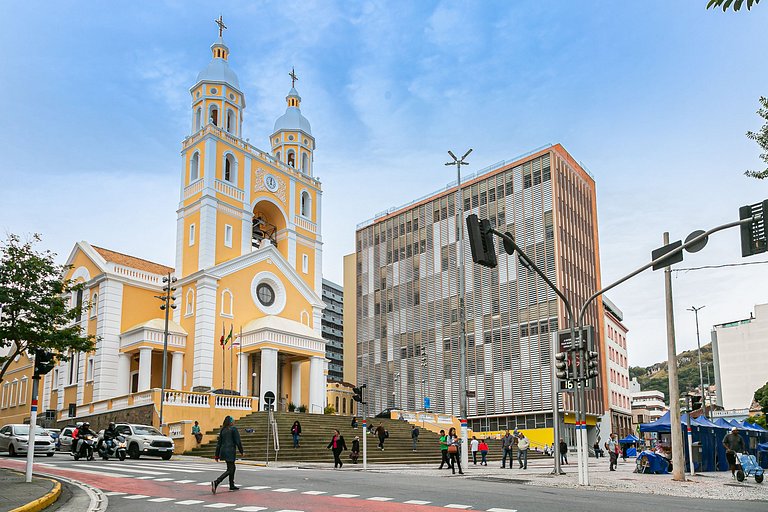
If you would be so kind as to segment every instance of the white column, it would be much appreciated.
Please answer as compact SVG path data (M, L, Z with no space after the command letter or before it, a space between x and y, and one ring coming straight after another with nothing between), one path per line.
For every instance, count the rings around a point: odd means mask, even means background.
M173 352L172 357L171 376L170 385L171 389L176 390L181 390L183 385L182 381L184 353L182 352Z
M116 395L126 395L130 393L131 379L131 374L130 370L131 364L131 355L124 353L119 353L115 387Z
M291 401L298 407L301 403L301 369L302 361L295 361L291 363L292 372L291 375L292 376L291 387Z
M277 384L278 374L277 376L278 367L277 363L278 359L278 351L273 348L261 348L261 362L259 407L263 409L264 399L264 395L267 391L271 391L275 396L276 403L277 401Z
M214 278L204 277L197 282L196 291L196 309L192 382L193 390L206 387L209 391L213 386L213 373L214 345L219 338L215 332L217 283Z
M310 358L309 393L309 412L323 414L324 405L325 401L326 387L324 375L324 364L325 358L320 356L314 356Z
M201 201L199 224L199 236L197 241L199 253L198 269L207 269L215 265L217 231L217 204L216 200L210 197L204 196Z
M139 371L138 392L149 390L150 389L151 383L151 373L152 351L152 347L143 347L139 349L140 354L139 365Z
M99 314L96 331L97 340L94 362L94 384L93 401L103 400L129 392L130 372L126 373L123 380L115 379L115 375L120 376L118 369L119 363L123 290L123 283L110 279L100 282L98 296L98 310ZM124 392L120 386L126 385Z
M238 379L239 381L238 390L242 396L248 395L248 383L250 378L250 374L248 372L248 364L249 354L245 353L240 353L242 354L238 354L238 366L239 370Z

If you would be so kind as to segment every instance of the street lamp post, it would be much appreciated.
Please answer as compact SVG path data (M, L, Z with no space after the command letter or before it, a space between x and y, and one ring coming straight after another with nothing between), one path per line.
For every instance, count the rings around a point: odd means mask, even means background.
M704 388L703 381L703 372L701 350L699 327L698 318L698 311L702 309L707 306L703 306L697 307L693 306L687 309L689 311L693 311L695 314L696 327L696 331L698 351L698 356L700 379L700 388L702 395L702 403L704 407L706 414L706 401Z
M399 385L400 376L400 372L395 372L394 377L394 387L392 395L393 395L393 406L395 409L399 409L397 402L397 393Z
M463 203L461 180L461 165L470 165L464 159L474 150L470 148L461 158L457 158L452 151L447 151L453 160L444 164L448 166L455 165L457 169L456 214L456 220L459 231L459 242L457 248L457 259L459 278L458 298L459 302L459 357L460 381L459 386L461 438L461 455L463 467L467 468L468 462L467 403L466 376L466 349L465 300L464 249L464 226Z
M162 301L160 308L165 314L163 353L162 364L162 375L159 418L161 431L163 431L164 421L164 403L167 373L167 352L169 333L169 314L171 309L176 309L177 305L172 302L176 300L172 293L177 290L173 284L178 280L169 273L163 279L164 286L163 289L164 294L154 297Z

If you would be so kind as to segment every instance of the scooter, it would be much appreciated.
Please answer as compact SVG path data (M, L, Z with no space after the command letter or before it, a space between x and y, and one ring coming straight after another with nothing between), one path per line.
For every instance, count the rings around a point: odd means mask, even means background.
M73 455L76 461L80 459L83 455L88 461L94 460L94 448L96 444L96 438L92 435L88 435L84 438L80 438L74 441L76 441L80 443L77 448Z
M103 441L98 451L99 454L103 460L108 460L110 457L117 458L121 461L125 460L127 452L126 440L124 436L119 435L112 439Z

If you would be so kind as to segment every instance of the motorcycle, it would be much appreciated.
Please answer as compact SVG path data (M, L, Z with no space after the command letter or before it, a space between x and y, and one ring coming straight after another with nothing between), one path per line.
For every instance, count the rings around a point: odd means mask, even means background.
M80 438L76 441L80 443L78 444L77 451L73 454L75 462L84 456L88 461L94 460L94 448L96 444L96 440L94 436L89 434L83 438Z
M110 457L117 458L121 461L125 460L127 452L126 437L119 435L112 439L104 440L98 450L99 454L103 460L108 460Z

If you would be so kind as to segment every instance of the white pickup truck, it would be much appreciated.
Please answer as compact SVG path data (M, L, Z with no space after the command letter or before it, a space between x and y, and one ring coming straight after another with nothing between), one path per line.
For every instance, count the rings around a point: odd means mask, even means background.
M120 423L116 424L116 431L126 438L127 450L128 456L133 459L137 459L142 455L160 456L164 460L168 460L172 457L174 450L174 445L173 440L169 437L164 435L153 426L133 424L125 424Z

